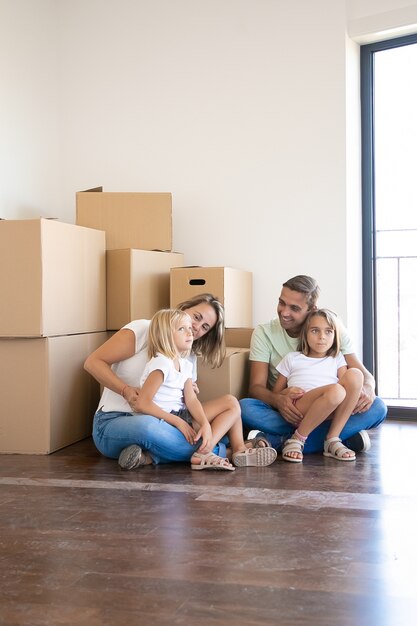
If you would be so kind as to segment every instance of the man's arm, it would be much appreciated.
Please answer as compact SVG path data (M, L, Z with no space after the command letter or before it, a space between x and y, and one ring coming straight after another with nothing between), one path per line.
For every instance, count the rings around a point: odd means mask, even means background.
M354 352L350 354L344 354L345 359L349 368L355 367L361 371L364 376L364 381L362 390L356 406L353 411L353 413L363 413L369 409L375 399L375 380L371 373L367 370L363 364L358 358Z
M249 395L253 398L260 400L269 405L278 411L286 421L293 425L298 425L303 416L293 403L293 399L298 398L300 394L293 395L288 389L275 393L268 389L267 383L268 379L268 363L256 361L250 361Z

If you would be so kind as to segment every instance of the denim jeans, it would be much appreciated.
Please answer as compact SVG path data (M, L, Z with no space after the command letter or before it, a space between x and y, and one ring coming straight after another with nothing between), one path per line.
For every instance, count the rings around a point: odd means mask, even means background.
M189 444L181 432L175 427L161 419L148 415L114 412L104 412L99 410L95 414L93 424L93 440L100 453L107 457L117 459L123 449L135 443L151 454L154 464L189 461L192 455L201 445L201 441L193 445ZM220 442L214 449L213 453L226 457L226 446Z
M244 428L248 430L260 430L267 434L272 446L280 450L284 441L294 432L295 428L290 424L274 409L269 405L257 399L245 398L240 403ZM351 416L341 432L341 439L344 440L360 431L375 428L383 422L387 413L387 407L381 398L376 397L370 409L363 413L357 413ZM325 421L312 431L307 440L304 449L304 453L322 452L329 425L329 421Z

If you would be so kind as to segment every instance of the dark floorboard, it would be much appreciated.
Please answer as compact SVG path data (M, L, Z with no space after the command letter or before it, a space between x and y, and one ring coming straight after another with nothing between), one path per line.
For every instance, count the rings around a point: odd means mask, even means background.
M0 455L0 625L53 625L108 626L148 624L193 625L233 625L409 626L417 622L417 488L414 461L417 442L417 424L389 421L371 435L372 449L352 463L342 463L317 455L306 456L303 466L279 460L268 468L240 468L233 472L192 472L186 464L151 466L124 473L114 461L101 457L88 439L48 456Z

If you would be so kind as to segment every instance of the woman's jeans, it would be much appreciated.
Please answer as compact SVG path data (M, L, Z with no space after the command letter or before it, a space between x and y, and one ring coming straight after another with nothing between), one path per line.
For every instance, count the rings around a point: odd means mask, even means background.
M154 463L187 462L201 444L201 440L193 445L189 444L182 433L175 427L161 419L148 415L114 412L104 412L99 410L95 414L93 424L93 439L97 448L104 456L117 459L123 449L135 443L151 454ZM220 442L212 452L226 458L226 445Z
M257 399L245 398L240 401L243 426L247 430L259 430L267 434L272 446L278 450L282 449L283 442L294 433L295 428L290 424L274 409L269 405ZM387 407L381 398L376 397L370 409L366 412L353 414L349 419L341 433L341 439L345 440L360 431L375 428L383 422L387 413ZM324 444L329 426L329 421L325 421L311 432L305 444L304 453L311 453L323 451Z

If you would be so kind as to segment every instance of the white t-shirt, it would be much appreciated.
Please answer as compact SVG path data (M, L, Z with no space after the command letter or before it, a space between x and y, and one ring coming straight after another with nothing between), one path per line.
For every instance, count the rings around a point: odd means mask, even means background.
M161 354L154 357L146 364L144 372L139 385L142 387L150 373L156 370L160 370L163 375L163 382L154 396L153 401L162 409L168 412L173 410L178 411L185 408L184 399L184 387L187 380L192 379L193 369L192 363L184 358L179 358L180 371L176 371L173 360Z
M335 357L329 356L321 358L314 358L306 356L300 352L289 352L276 367L277 371L287 378L287 387L294 386L299 387L306 391L329 384L333 384L338 382L337 372L339 368L347 365L344 356L340 353Z
M111 366L112 369L117 376L127 384L134 387L140 387L140 381L146 365L149 359L147 351L147 343L150 320L135 320L127 324L122 328L131 330L135 336L135 353L132 357L116 363ZM133 412L127 401L119 394L105 387L102 394L98 407L101 410L107 412ZM189 355L188 360L193 364L193 382L197 377L197 360L195 355Z
M291 338L281 326L279 317L267 323L257 326L252 334L249 360L268 363L268 388L272 389L275 383L277 376L277 366L280 362L289 352L297 350L299 338ZM343 354L351 354L355 352L352 342L345 328L340 324L341 345L340 350Z

